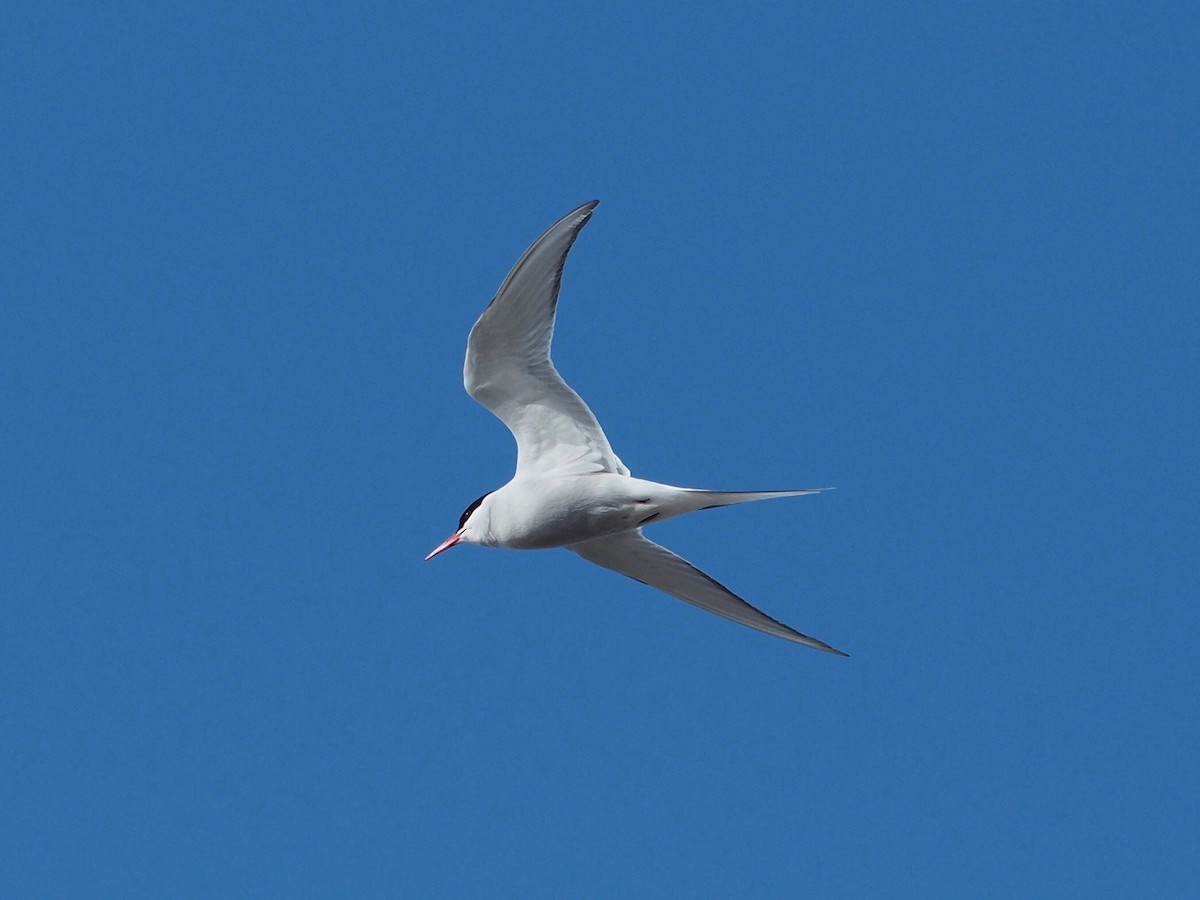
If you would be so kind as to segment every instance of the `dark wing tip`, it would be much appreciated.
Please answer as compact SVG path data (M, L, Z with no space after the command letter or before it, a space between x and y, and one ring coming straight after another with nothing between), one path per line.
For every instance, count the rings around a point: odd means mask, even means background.
M805 646L839 656L848 658L850 654L833 647L825 642L792 629L788 626L784 625L792 634L796 635L796 643L800 643Z

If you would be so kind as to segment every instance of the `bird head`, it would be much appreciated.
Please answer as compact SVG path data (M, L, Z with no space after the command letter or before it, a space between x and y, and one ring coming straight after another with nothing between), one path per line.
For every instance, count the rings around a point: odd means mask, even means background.
M460 518L458 529L448 538L438 546L426 557L426 561L452 547L459 542L474 543L480 543L484 535L489 517L485 502L492 492L490 492L475 500L465 509Z

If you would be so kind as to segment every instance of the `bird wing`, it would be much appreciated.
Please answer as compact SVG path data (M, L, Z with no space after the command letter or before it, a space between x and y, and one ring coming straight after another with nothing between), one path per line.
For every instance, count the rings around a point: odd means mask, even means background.
M821 641L801 633L768 616L677 555L644 537L639 528L568 545L568 548L590 562L615 571L735 622L809 647L844 656L848 655Z
M464 385L471 396L502 420L512 433L518 445L517 474L609 472L626 475L630 472L615 454L595 416L581 398L564 381L549 358L565 257L599 201L592 201L577 208L555 223L525 251L470 332L464 368Z

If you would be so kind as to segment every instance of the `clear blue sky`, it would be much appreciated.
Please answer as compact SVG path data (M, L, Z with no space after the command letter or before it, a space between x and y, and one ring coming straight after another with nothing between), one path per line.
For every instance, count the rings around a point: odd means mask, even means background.
M1194 4L655 5L403 4L15 4L0 11L0 368L4 426L0 441L0 883L9 897L733 897L1185 896L1198 889L1198 461L1200 457L1200 17ZM471 499L508 480L515 454L508 432L461 389L465 335L520 252L559 215L594 196L603 201L567 263L555 358L638 476L724 489L837 485L835 493L693 515L650 532L770 613L853 654L836 659L741 628L560 552L517 553L466 547L422 563Z

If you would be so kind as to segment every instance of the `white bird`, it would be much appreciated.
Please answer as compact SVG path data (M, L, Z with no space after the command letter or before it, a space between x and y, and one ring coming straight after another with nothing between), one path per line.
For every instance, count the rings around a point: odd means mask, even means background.
M756 500L816 493L820 490L730 492L683 488L635 478L616 455L590 408L564 381L551 361L550 352L564 262L572 245L600 201L593 200L573 210L548 229L523 254L470 332L464 368L466 392L500 419L513 434L518 447L516 471L510 482L474 501L462 514L456 531L429 554L426 561L459 543L518 549L565 547L587 560L620 573L738 623L818 650L847 655L766 615L675 554L643 537L642 526L694 511Z

